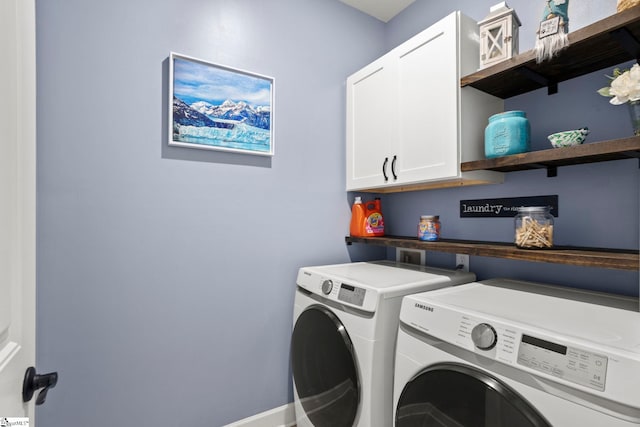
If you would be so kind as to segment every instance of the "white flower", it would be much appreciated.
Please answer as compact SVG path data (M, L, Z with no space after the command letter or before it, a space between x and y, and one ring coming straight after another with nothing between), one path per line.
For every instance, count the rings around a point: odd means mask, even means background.
M631 69L623 72L614 69L614 76L616 76L612 81L610 87L603 88L598 91L601 95L612 97L610 103L614 105L620 105L630 101L635 101L640 100L640 66L636 62Z

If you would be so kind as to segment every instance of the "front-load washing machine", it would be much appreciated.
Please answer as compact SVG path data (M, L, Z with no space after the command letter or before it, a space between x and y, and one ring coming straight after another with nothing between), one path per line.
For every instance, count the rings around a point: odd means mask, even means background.
M301 268L298 273L294 307L291 357L297 426L334 427L389 427L392 422L393 372L394 348L398 325L398 317L402 296L412 293L475 281L475 275L471 273L380 261L342 264Z
M394 427L426 426L487 427L515 426L598 427L640 426L640 316L637 299L523 282L494 279L488 281L463 285L405 297L401 308L394 385Z

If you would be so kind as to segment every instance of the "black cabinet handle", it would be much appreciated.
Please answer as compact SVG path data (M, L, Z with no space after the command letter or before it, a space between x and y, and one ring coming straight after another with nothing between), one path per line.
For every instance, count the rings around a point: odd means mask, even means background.
M30 367L26 370L23 385L23 389L22 394L23 398L23 402L29 402L32 398L35 391L42 388L42 390L38 395L36 399L36 405L42 405L45 401L48 390L56 386L58 378L57 372L39 375L36 371L34 367Z
M382 172L384 177L384 181L386 182L388 181L388 177L386 173L386 168L388 161L388 157L385 157L385 159L382 166Z
M398 180L396 179L398 178L395 171L395 165L397 160L397 156L395 155L394 155L391 166L391 169L394 180Z

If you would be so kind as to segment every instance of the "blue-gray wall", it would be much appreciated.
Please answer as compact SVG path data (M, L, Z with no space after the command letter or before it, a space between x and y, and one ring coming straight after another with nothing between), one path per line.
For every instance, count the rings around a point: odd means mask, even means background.
M484 17L495 0L435 2L420 0L386 25L334 0L92 0L37 0L38 134L38 277L37 359L39 371L59 370L61 380L37 413L39 427L137 425L219 426L292 401L288 350L295 276L299 266L384 257L391 251L359 245L344 246L352 195L344 192L345 77L456 8L478 20ZM510 240L512 231L511 220L461 220L457 214L459 199L547 194L560 194L561 216L556 220L556 242L566 244L638 248L638 161L560 168L558 178L546 178L543 171L510 173L504 185L384 195L384 211L389 233L413 235L419 214L440 213L445 237ZM171 51L275 77L276 156L272 158L166 147L167 57ZM535 148L542 148L547 133L588 124L592 141L631 134L624 107L613 107L593 92L603 84L602 72L560 86L560 94L550 97L538 92L508 100L507 107L526 110L532 122ZM553 281L567 285L610 289L623 294L637 294L638 274L472 257L472 268L482 277L497 275ZM525 0L511 0L523 22L521 47L528 50L543 3L531 5ZM583 2L580 27L614 12L615 0ZM451 255L429 254L434 265L452 265Z
M347 248L343 239L348 230L350 204L344 189L345 77L383 52L384 24L339 2L323 0L114 0L37 0L38 119L38 370L59 370L59 382L37 414L39 427L137 425L219 426L287 403L292 397L288 354L296 273L299 266L350 261L350 256L365 257L363 248ZM171 51L275 77L275 158L255 156L166 147L167 57Z

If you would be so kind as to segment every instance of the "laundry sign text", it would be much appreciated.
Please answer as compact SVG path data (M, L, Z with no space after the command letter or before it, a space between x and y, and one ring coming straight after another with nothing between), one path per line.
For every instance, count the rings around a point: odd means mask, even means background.
M551 206L550 212L554 217L558 217L559 210L558 205L558 195L546 195L542 196L518 197L507 198L491 199L460 200L460 218L471 217L502 218L503 217L514 217L517 213L518 208L524 206Z

